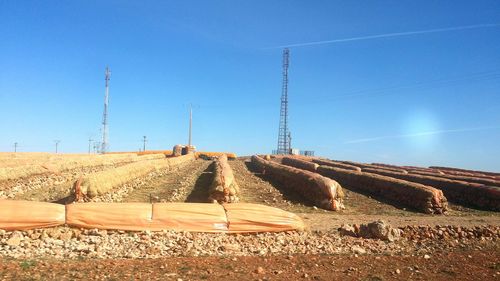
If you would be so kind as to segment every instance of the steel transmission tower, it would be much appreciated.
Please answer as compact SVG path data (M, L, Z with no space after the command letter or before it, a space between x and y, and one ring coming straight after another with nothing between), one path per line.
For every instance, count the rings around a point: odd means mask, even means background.
M102 126L103 124L102 131L102 136L101 153L106 153L108 148L108 113L109 91L109 83L111 72L108 67L106 67L105 74L105 91L104 106L103 117Z
M279 127L278 141L277 154L290 154L290 133L288 127L288 78L289 56L289 49L285 48L283 51L283 75L282 88L281 103Z

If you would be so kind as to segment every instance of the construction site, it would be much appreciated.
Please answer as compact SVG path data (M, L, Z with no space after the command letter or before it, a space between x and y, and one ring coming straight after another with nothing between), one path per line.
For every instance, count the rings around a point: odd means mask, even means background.
M192 137L192 111L190 115L188 143L168 150L146 150L146 135L140 152L110 152L108 140L108 110L110 70L106 68L102 138L93 148L89 139L89 154L64 154L56 153L16 152L0 152L0 280L140 279L185 280L439 280L500 280L500 173L445 167L398 166L387 163L362 163L316 156L314 151L293 148L288 115L288 85L289 49L283 49L282 87L277 148L247 156L239 156L230 152L198 152Z

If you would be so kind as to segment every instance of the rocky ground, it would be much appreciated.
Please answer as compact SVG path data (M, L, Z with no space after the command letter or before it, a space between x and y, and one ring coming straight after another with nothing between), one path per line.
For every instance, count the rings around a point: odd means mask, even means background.
M399 234L389 240L384 236L368 238L358 237L360 233L348 233L354 229L363 229L361 225L346 225L341 230L301 232L268 233L245 235L163 232L135 232L73 229L62 227L30 231L0 231L0 278L7 280L14 279L41 280L55 278L59 280L82 279L134 279L201 280L205 279L216 280L278 280L291 279L332 280L334 276L355 280L413 279L418 280L441 279L468 280L475 279L500 280L500 227L490 226L467 228L440 226L409 226L395 229Z
M500 226L490 226L461 227L453 226L410 226L393 228L384 223L376 228L379 234L366 235L363 231L364 225L345 225L337 230L270 233L248 234L214 234L164 231L160 232L137 232L78 229L61 227L23 231L8 231L0 230L0 256L24 259L49 256L55 258L153 258L175 256L216 256L235 255L233 256L292 254L373 254L396 255L406 254L431 255L437 249L480 249L484 247L497 247L500 236Z

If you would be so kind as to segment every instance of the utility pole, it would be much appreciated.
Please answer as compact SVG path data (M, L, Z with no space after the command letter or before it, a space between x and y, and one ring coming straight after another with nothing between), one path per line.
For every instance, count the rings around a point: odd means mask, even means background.
M143 151L146 151L146 143L147 141L146 136L143 136Z
M290 152L289 132L288 125L288 78L289 56L289 49L285 48L283 51L283 55L282 76L283 74L282 83L282 91L281 100L279 128L278 141L277 154L289 154Z
M192 141L192 104L190 104L190 108L189 123L189 138L188 143L189 147L191 147Z
M106 153L109 145L108 142L108 113L109 91L109 82L111 74L109 67L106 67L105 74L105 91L104 106L103 117L102 126L103 124L102 131L102 141L101 152L102 154Z
M18 144L16 141L14 144L14 152L17 152L17 148Z
M62 141L60 140L54 140L55 144L55 152L57 155L58 151L58 144Z
M88 142L88 154L91 154L91 143L93 140L93 139L89 137Z

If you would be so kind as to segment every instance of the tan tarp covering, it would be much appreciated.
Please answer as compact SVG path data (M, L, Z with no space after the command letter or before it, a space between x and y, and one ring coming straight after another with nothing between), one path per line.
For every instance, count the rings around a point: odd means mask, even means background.
M409 170L410 175L411 174L415 174L420 175L437 177L444 178L452 180L464 181L472 183L477 183L491 186L495 186L500 187L500 181L498 180L485 178L483 177L470 176L456 175L451 175L440 173L428 172L416 170Z
M148 203L77 203L66 205L66 210L67 214L66 221L67 225L85 228L111 229L128 230L146 230L150 228L152 217L152 205Z
M227 231L227 218L223 207L219 204L199 203L155 203L153 206L153 213L152 230L160 230L165 229L179 231L202 232L223 232Z
M481 171L471 170L456 168L446 167L434 166L430 166L429 168L442 170L442 171L446 172L447 171L461 172L465 173L469 173L472 175L477 174L482 175L486 175L490 176L499 177L500 175L500 173L495 172L491 172Z
M238 203L236 204L223 204L229 223L229 232L232 233L259 232L273 232L284 231L303 230L305 227L303 222L297 215L280 209L262 205L246 203Z
M402 173L406 173L408 172L401 167L399 167L391 165L385 165L382 167L372 164L361 163L349 161L335 161L331 160L334 162L341 163L349 165L353 165L359 167L364 171L364 169L369 168L385 169L389 171L401 172Z
M500 187L488 186L480 184L442 178L434 176L428 176L412 174L405 174L394 172L378 170L371 170L372 173L416 183L424 184L442 190L448 199L455 202L480 208L490 210L500 211Z
M79 168L104 166L135 162L146 160L163 159L166 155L158 154L139 156L135 154L85 155L47 154L49 155L43 157L37 156L30 158L27 156L21 159L15 158L11 159L7 158L0 162L0 181L17 179L31 176L47 174L55 174L62 172Z
M235 180L231 167L229 166L227 156L224 154L217 158L217 160L213 162L214 168L213 179L209 189L209 200L213 200L219 203L234 203L239 201L238 195L239 191L239 187Z
M257 155L252 156L252 161L257 168L265 174L269 175L286 187L294 190L308 200L312 202L318 207L329 210L339 210L344 209L343 200L344 195L340 184L333 180L316 173L265 160Z
M304 230L304 224L299 217L291 213L275 208L256 204L236 203L223 205L207 203L157 203L153 204L145 203L75 203L64 206L59 204L28 201L22 201L0 200L0 229L11 230L23 230L50 227L66 224L70 226L82 228L93 228L113 230L141 231L148 230L152 231L171 230L176 231L228 233L269 232Z
M218 157L222 155L226 155L228 159L236 159L237 157L238 156L234 153L226 152L196 152L195 154L197 158L198 158L203 155L209 157Z
M194 160L194 154L189 154L183 156L160 159L127 164L113 169L101 171L93 174L88 175L78 180L73 191L77 199L85 199L95 197L105 193L128 182L137 178L142 177L153 171L167 170L182 163ZM155 156L152 155L139 156L141 157Z
M357 166L347 164L333 161L329 160L321 159L313 159L312 162L322 165L334 167L343 169L356 171L361 172L361 168Z
M314 172L316 172L316 170L319 166L318 164L314 163L308 161L290 157L284 157L282 160L282 164L290 166L309 171Z
M65 222L65 209L64 205L42 202L24 201L4 200L0 200L0 229L9 230L24 230L37 228L52 227L64 224Z
M434 213L439 214L444 213L447 209L447 200L444 196L442 191L432 187L412 182L364 172L360 172L325 166L318 167L318 173L336 180L344 186L366 191L391 200L396 203L412 207L425 213Z

